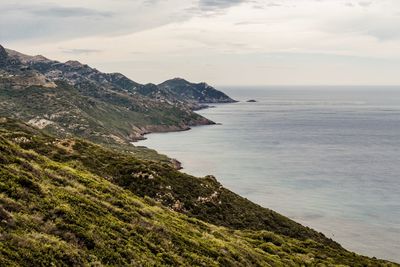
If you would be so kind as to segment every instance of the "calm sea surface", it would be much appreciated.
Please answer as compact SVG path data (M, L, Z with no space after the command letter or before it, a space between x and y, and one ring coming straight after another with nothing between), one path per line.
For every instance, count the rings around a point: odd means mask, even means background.
M183 162L184 172L199 176L213 174L224 186L257 203L281 213L334 239L350 250L367 255L393 260L400 262L400 87L276 87L250 88L220 88L241 103L225 104L201 111L198 113L222 125L195 127L191 131L148 135L148 139L139 143ZM247 99L256 99L258 103L246 103Z

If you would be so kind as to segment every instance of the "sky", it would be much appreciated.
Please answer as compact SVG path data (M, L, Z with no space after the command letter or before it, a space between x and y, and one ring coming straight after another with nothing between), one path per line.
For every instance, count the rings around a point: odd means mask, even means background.
M213 85L394 85L400 85L400 0L195 0L46 0L32 0L28 1L0 0L0 44L8 48L32 55L40 54L58 61L77 60L105 72L119 72L140 83L159 83L170 78L181 77L196 82L204 81Z

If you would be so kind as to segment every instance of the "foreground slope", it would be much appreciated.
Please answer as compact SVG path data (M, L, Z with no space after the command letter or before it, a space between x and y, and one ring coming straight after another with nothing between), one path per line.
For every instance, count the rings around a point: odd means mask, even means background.
M243 198L224 188L211 176L203 178L197 178L180 172L168 164L157 161L144 161L139 159L133 154L108 149L80 139L58 139L45 135L31 127L26 127L18 122L9 119L1 126L9 132L16 132L19 138L25 140L19 145L25 149L30 149L57 162L72 164L77 168L105 177L110 181L142 197L149 196L171 209L203 220L211 223L236 229L267 230L304 240L312 239L334 247L340 247L337 243L327 238L322 234L301 225L275 212L257 205Z
M340 264L351 266L397 266L387 262L366 258L346 251L339 246L324 244L310 238L293 238L262 230L257 231L244 228L240 230L229 228L219 227L173 211L148 197L141 198L115 183L115 178L111 176L101 159L102 148L77 139L62 140L48 136L25 124L4 118L0 118L0 262L7 266L44 266L49 265L66 266L103 265L126 266L177 265L200 266L331 266ZM125 171L130 173L132 180L143 178L150 180L163 179L164 174L150 173L153 163L128 157L122 164L127 165ZM85 157L100 168L95 172L84 161Z

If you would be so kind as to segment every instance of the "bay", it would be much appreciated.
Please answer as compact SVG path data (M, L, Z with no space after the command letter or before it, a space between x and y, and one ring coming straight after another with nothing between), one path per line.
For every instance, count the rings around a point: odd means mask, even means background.
M322 232L340 243L346 248L359 253L400 262L400 88L392 87L275 87L236 87L218 88L241 102L232 104L222 104L197 112L221 125L195 127L189 131L146 135L148 139L137 143L158 151L182 162L185 172L197 176L214 175L227 188L265 207L270 208L303 224ZM248 99L256 99L256 103L247 103Z

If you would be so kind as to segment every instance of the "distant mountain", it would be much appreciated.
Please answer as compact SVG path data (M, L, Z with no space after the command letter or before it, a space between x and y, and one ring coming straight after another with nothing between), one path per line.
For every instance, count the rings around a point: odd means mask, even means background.
M193 112L205 103L234 102L229 97L211 87L204 84L193 84L183 80L175 79L164 83L159 86L152 84L143 85L133 81L119 73L103 73L94 68L76 61L68 61L64 63L48 59L42 56L29 56L0 46L0 115L7 116L22 120L52 133L64 135L76 135L103 143L125 143L142 138L143 133L154 132L184 130L196 125L211 124L214 123Z
M159 85L151 84L140 84L131 80L122 74L118 73L103 73L94 68L76 61L68 61L64 63L56 61L50 60L42 56L30 56L8 49L3 49L11 59L16 60L23 64L39 72L52 81L65 81L72 85L78 85L86 82L90 82L100 86L107 86L120 91L130 93L136 93L162 102L177 103L185 103L191 105L201 103L231 103L235 101L223 93L204 83L195 84L182 79L176 78L165 82Z
M206 83L192 83L180 78L173 78L175 79L168 80L158 85L158 87L170 92L178 99L183 101L187 101L197 103L230 103L237 102L222 92L217 90Z

